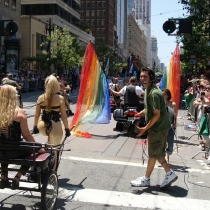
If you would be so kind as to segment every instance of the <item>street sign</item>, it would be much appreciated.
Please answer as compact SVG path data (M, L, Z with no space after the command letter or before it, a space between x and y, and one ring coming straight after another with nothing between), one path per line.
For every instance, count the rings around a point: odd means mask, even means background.
M190 59L190 64L192 65L196 65L197 60L195 59Z

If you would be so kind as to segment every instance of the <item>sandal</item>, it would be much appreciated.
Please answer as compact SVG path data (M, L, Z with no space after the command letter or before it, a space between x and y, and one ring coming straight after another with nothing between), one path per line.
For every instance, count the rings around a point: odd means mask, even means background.
M205 144L201 144L201 151L205 151Z
M8 174L1 173L3 174L0 175L5 177L3 178L1 178L0 185L0 189L4 189L5 187L10 186L11 183L9 182L8 178Z
M15 178L19 179L17 180L13 179L11 189L14 190L18 188L19 187L19 183L20 177L16 175Z

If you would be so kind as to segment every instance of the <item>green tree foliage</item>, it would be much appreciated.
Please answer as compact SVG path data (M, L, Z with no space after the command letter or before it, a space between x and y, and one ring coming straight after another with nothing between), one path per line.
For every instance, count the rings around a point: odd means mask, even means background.
M48 34L46 41L40 45L45 46L47 46L50 42L50 46L49 50L51 51L47 51L46 47L44 48L46 49L42 51L43 55L47 56L47 60L49 64L49 65L54 64L55 67L62 67L69 68L73 66L75 64L80 65L82 60L81 56L82 52L80 51L80 47L77 43L75 37L69 34L69 30L70 29L66 28L61 29L57 27L55 27L53 33L52 32L50 37Z
M104 69L109 58L110 69L112 72L113 64L115 61L115 57L116 55L114 51L107 45L103 39L104 38L96 38L95 41L94 48L97 56L99 60L99 62L102 62L103 63L102 68Z
M188 19L192 21L192 34L180 34L178 38L178 41L183 43L183 50L181 55L182 67L185 72L192 71L192 67L189 62L190 62L190 55L195 54L196 56L197 63L197 67L207 65L208 59L210 56L210 47L209 43L210 39L210 5L209 1L203 0L193 0L189 1L185 0L183 0L179 2L183 4L183 9L186 10L188 15L190 15L185 19Z

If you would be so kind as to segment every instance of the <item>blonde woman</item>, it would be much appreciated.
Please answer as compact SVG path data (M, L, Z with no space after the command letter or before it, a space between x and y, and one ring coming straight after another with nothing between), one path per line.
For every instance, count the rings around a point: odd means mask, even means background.
M1 103L0 110L0 141L4 142L8 140L17 141L22 141L21 136L22 135L25 140L29 142L35 142L34 138L33 137L29 131L28 126L27 119L24 111L18 107L18 104L16 90L13 86L9 85L5 85L1 87L0 94L0 105ZM8 180L8 174L7 167L8 169L8 164L1 164L1 177L0 188L3 189L7 186L11 184ZM27 151L14 150L10 151L8 150L4 152L4 154L7 158L22 158L27 156L32 153ZM27 170L26 171L30 168L27 166L21 166L19 171L14 178L12 182L12 189L16 189L19 185L19 180L23 173L19 172L23 170ZM43 154L46 150L42 149L38 151Z
M57 145L61 143L63 132L61 123L60 118L61 117L63 123L65 128L66 136L70 136L70 131L68 127L67 114L66 116L65 100L63 96L57 94L58 91L59 93L60 87L56 77L52 75L45 79L45 93L40 96L39 97L37 103L34 119L34 126L33 133L37 133L39 132L43 135L48 137L48 143L53 145ZM41 119L39 122L39 118L42 113Z

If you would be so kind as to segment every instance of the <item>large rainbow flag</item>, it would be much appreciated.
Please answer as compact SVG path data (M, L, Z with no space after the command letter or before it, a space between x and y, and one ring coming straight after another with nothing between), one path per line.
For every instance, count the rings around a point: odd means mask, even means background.
M80 81L80 88L75 111L74 116L70 124L70 129L74 125L76 126L73 130L73 135L87 137L91 137L90 133L78 131L82 125L89 123L98 124L108 124L111 118L109 98L109 94L108 85L106 78L106 76L103 71L101 67L93 46L91 42L89 42L86 49L83 59L82 63L82 67Z
M166 70L160 82L159 87L161 90L166 88L170 90L172 96L171 101L175 102L176 104L177 109L176 113L178 113L178 109L180 101L180 54L179 45L177 44L173 54L168 65Z

